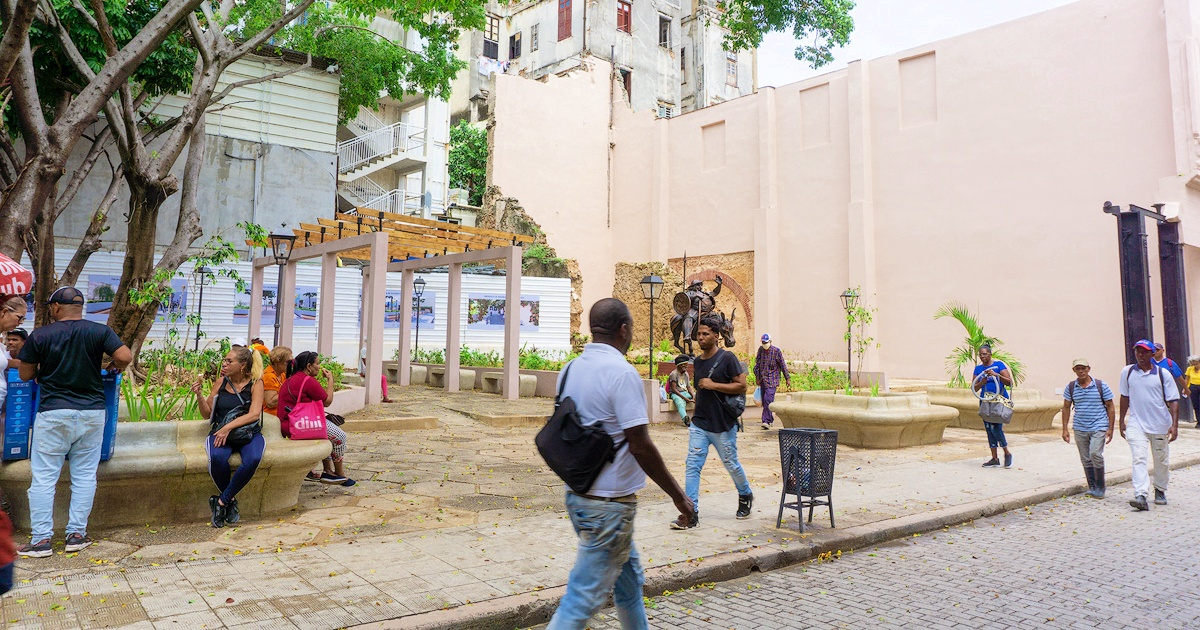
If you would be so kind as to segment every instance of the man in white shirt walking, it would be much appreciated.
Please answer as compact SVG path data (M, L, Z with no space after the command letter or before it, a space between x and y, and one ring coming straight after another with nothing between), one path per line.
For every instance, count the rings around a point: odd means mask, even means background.
M1169 479L1169 444L1178 437L1178 411L1179 391L1174 378L1164 369L1153 363L1155 348L1152 342L1142 339L1134 345L1136 363L1125 367L1121 374L1119 386L1121 395L1119 427L1121 434L1130 445L1132 456L1132 479L1135 497L1128 503L1138 511L1148 511L1149 480L1147 467L1148 451L1153 454L1154 470L1155 505L1167 505L1166 493Z
M626 304L614 298L605 298L594 304L588 316L594 342L586 345L583 353L565 367L559 379L562 398L571 398L583 424L600 424L619 446L615 459L605 467L585 495L567 489L565 501L568 514L579 539L576 559L565 592L547 630L581 630L612 593L622 628L642 630L649 627L643 600L644 574L632 535L638 499L635 493L645 487L647 474L670 496L681 515L692 515L694 506L668 470L649 435L646 399L640 375L624 358L632 339L632 318Z

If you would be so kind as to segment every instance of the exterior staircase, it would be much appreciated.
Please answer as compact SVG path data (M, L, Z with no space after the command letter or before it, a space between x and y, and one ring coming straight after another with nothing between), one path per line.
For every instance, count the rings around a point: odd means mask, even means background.
M401 188L389 189L379 183L370 175L388 167L402 173L414 171L426 167L426 129L407 123L387 124L366 108L360 110L356 118L343 126L352 137L338 143L338 210L354 214L357 208L368 208L398 214L429 215L421 193L410 193ZM440 208L444 205L440 199L429 204Z
M401 122L385 126L366 132L354 138L338 143L338 182L351 182L384 168L396 167L402 170L411 170L423 166L426 162L424 154L425 144L425 129Z

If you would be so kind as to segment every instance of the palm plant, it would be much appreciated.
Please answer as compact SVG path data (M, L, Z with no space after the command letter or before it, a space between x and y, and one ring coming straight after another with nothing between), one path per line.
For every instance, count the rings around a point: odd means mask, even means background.
M949 387L967 387L968 383L963 374L963 366L975 366L979 361L978 348L983 345L989 345L992 349L993 358L1002 362L1008 366L1012 374L1014 385L1019 384L1024 380L1024 364L1011 354L999 348L1003 343L1000 339L986 334L976 315L965 305L952 300L941 306L934 314L934 319L949 317L955 319L964 327L966 334L961 345L954 348L945 360L945 366L950 377Z

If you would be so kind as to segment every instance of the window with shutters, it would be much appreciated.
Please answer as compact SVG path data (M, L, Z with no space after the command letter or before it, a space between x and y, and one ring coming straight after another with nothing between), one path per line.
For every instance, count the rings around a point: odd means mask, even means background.
M681 83L687 84L687 76L688 76L686 64L686 48L681 46L680 53L680 61Z
M675 116L675 105L661 101L658 101L657 106L657 117L662 118L671 118Z
M632 98L631 94L632 82L632 74L631 70L621 69L619 71L624 89L627 102L631 102Z
M632 29L631 18L631 3L626 0L618 0L617 5L617 30L626 33L631 33Z
M561 41L572 36L572 0L559 0L558 9L558 40Z
M669 17L659 14L659 46L664 48L671 49L671 20Z
M512 60L518 59L521 55L522 42L521 37L521 32L519 31L510 36L509 47L509 59Z
M499 57L499 37L500 21L498 16L488 15L483 48L483 56L497 61Z
M733 52L726 52L726 58L727 62L726 67L727 72L726 73L727 84L731 86L738 86L738 60L737 53Z
M539 25L535 24L531 26L530 49L531 52L538 50L539 42Z

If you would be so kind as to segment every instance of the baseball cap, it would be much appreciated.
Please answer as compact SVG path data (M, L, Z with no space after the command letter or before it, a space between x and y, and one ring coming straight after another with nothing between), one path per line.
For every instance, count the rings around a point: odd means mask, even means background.
M1072 367L1082 366L1085 367L1090 367L1089 362L1084 358L1076 358L1072 363Z
M64 286L56 290L47 301L46 304L51 304L56 303L70 305L83 305L86 301L84 296L76 287Z
M767 342L771 340L771 338L769 334L763 334L761 338L761 342Z
M28 338L28 334L26 330L22 328L17 328L8 332L7 335L18 336L20 339L25 340Z
M1145 339L1141 339L1134 344L1133 348L1141 348L1153 352L1155 351L1155 345L1150 341Z
M673 360L676 365L691 363L692 361L691 357L684 355L679 355Z
M1155 343L1154 346L1156 350L1163 350L1164 348L1163 344L1159 343Z
M230 340L231 346L247 346L245 337L237 337Z

